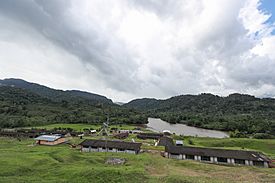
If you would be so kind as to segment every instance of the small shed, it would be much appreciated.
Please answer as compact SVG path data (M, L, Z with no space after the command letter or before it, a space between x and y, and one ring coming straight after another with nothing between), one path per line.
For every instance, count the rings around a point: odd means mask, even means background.
M176 146L183 146L183 141L181 140L176 140Z
M166 135L171 135L172 134L171 131L167 130L163 130L163 134Z
M35 138L36 142L36 144L43 145L55 145L60 144L66 142L66 138L63 136L59 134L56 134L52 135L45 135L37 136L39 137Z
M93 134L97 133L97 130L90 130L90 133Z
M129 135L129 133L125 132L127 133L119 133L114 135L114 137L120 139L124 139L128 137Z
M174 145L173 140L173 139L169 137L163 136L162 138L161 136L157 144L159 146L167 146Z

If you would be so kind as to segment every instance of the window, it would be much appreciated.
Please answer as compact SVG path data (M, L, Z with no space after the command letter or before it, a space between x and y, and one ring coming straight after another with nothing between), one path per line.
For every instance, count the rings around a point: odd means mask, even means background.
M234 159L235 164L245 165L245 160L241 159Z
M194 155L186 155L186 159L194 160L195 159Z
M255 166L264 167L264 162L262 161L253 161L253 165Z
M211 160L210 156L201 156L201 160L204 161L211 161Z
M109 148L110 151L114 150L112 149L114 148Z
M227 163L227 158L221 157L217 157L217 161L221 163Z

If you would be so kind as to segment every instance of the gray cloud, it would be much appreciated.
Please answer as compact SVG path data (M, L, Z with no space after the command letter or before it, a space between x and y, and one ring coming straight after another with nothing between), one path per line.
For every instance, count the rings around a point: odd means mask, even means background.
M119 45L122 49L117 51L125 53L121 57L115 58L107 52L110 43L109 36L101 32L102 31L97 29L95 24L93 29L89 27L88 32L81 32L70 20L71 16L68 12L70 8L70 1L60 0L56 1L54 0L46 1L42 0L32 1L1 1L0 6L1 14L17 21L26 23L44 36L53 43L62 48L75 55L86 64L90 64L97 69L110 85L113 85L121 90L126 90L135 86L130 84L133 83L129 78L127 82L128 70L119 66L119 64L123 64L131 59L127 54L123 47ZM134 67L130 61L127 65L131 70ZM123 86L121 83L121 78L125 81ZM120 62L117 64L114 62Z
M174 1L135 0L131 1L107 1L41 0L11 1L0 1L0 21L4 27L0 32L0 43L11 43L6 46L7 52L18 52L24 56L22 60L14 55L2 52L2 59L12 59L14 65L19 65L16 60L20 59L21 67L26 68L22 73L22 77L27 76L34 81L40 73L36 73L32 67L27 67L24 63L35 58L44 63L44 75L51 74L61 77L64 83L62 87L81 88L98 92L120 100L128 100L134 97L166 97L179 94L190 93L212 92L216 94L225 95L231 92L243 92L263 96L275 96L274 70L275 62L270 48L274 47L274 36L269 33L275 27L265 22L269 16L257 9L259 1L226 0L212 1L201 0L195 1L180 0ZM12 75L15 66L2 60L0 71L3 73L2 78L8 73ZM27 47L23 48L15 45L25 45L29 44L35 55ZM76 81L79 76L79 83L66 84L72 80ZM8 32L17 36L7 36ZM262 43L263 39L270 40ZM21 35L22 40L17 37ZM49 61L44 61L47 57ZM29 72L33 72L32 77Z

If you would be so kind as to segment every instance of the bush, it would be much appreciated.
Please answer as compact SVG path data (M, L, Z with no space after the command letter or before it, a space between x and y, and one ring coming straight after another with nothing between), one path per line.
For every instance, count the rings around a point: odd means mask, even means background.
M274 135L267 134L263 133L257 133L253 135L253 138L258 139L274 139L275 137Z

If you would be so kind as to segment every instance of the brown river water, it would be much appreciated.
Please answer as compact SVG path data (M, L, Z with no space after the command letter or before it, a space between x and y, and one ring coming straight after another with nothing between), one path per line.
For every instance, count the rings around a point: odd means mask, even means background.
M148 122L149 122L147 125L148 129L158 132L162 132L164 130L168 130L172 133L174 133L178 135L191 136L205 137L222 138L226 138L230 136L225 132L214 130L210 130L201 128L193 127L182 124L171 124L167 122L160 119L154 118L148 118Z

